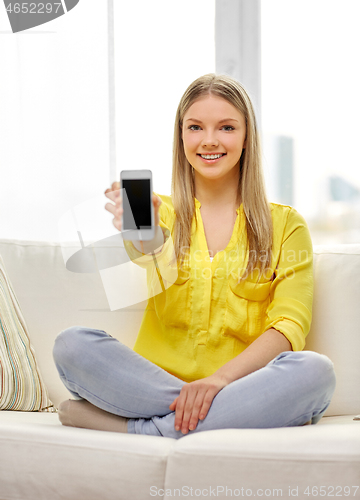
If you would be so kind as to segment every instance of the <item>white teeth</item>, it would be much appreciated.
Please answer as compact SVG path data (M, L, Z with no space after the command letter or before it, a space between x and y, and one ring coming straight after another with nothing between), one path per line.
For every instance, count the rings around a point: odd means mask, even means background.
M214 155L201 155L202 158L207 159L215 159L219 158L223 156L223 154L218 154Z

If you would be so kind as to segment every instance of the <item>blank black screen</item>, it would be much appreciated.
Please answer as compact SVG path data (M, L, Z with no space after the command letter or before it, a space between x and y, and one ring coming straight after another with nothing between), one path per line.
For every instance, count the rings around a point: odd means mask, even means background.
M123 179L122 184L127 196L123 195L123 216L124 230L145 229L151 229L151 206L150 179Z

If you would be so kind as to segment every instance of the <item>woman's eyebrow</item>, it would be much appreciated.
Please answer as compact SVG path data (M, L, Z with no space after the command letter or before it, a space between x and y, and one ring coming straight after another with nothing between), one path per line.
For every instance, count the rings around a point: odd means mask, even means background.
M227 119L223 119L218 122L219 123L227 122L232 121L238 122L238 120L231 118L225 118ZM184 121L192 121L200 123L202 123L201 121L193 118L190 118Z

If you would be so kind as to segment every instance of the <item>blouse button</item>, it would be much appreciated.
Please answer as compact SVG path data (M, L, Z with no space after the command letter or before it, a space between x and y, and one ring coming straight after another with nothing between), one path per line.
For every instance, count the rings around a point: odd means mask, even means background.
M207 333L209 333L205 330L200 330L198 336L198 345L205 345L206 343Z

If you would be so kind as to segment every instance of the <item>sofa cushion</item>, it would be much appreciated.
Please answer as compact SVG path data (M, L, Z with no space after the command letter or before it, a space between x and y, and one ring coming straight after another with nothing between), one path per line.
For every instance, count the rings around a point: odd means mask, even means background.
M337 415L356 414L360 413L360 364L359 360L360 342L360 244L320 246L314 247L314 296L312 325L306 340L306 348L326 355L333 361L337 380L335 392L332 401L325 414L326 416Z
M5 269L5 265L0 254L0 380L1 384L0 399L0 410L40 411L44 410L51 411L54 407L48 396L47 390L41 376L36 360L34 351L30 341L26 324L20 307Z
M318 425L270 429L225 429L194 434L181 438L171 452L168 461L165 482L165 498L169 499L177 495L179 490L185 495L204 498L213 496L217 498L248 497L291 498L295 496L302 499L324 496L358 496L360 492L359 484L360 478L360 425L341 424ZM349 492L345 487L351 487Z
M0 412L0 441L1 445L0 464L0 499L5 500L61 500L142 500L150 498L150 488L163 489L168 455L176 443L174 439L82 429L61 426L57 414L14 412Z
M2 411L0 415L0 471L0 499L53 500L141 500L154 497L179 498L174 490L181 487L186 497L186 487L194 489L192 497L200 496L194 493L197 488L206 489L219 487L217 498L230 498L220 487L237 488L284 488L282 498L288 498L288 488L299 489L299 498L311 498L315 495L300 495L306 485L318 487L322 485L346 486L359 484L360 460L360 421L353 421L353 416L325 417L316 425L293 428L273 429L246 429L211 431L185 436L178 440L154 436L130 435L60 426L57 414L47 413ZM168 488L174 493L164 495ZM235 492L233 496L246 497ZM205 493L200 498L211 496Z

